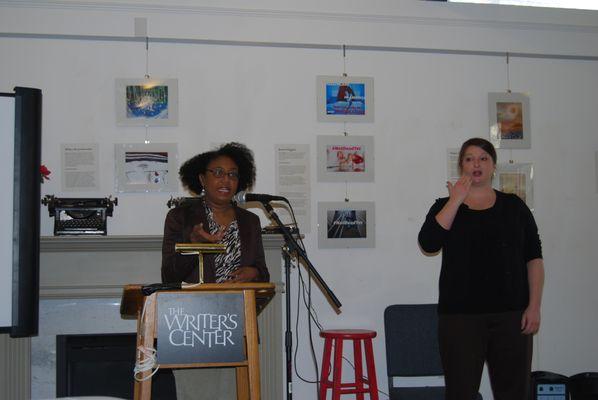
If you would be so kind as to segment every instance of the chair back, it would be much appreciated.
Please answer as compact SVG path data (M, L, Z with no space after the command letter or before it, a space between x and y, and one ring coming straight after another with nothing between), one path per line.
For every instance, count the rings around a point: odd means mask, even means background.
M441 362L438 341L438 323L437 304L411 304L407 305L392 305L387 307L384 313L387 370L390 400L445 400L445 386L431 385L425 385L413 387L394 387L393 377L431 377L440 376L444 374ZM483 400L479 392L476 400Z
M384 314L386 348L387 370L388 376L438 376L443 375L443 371L440 358L437 333L438 325L437 304L409 304L407 305L392 305L387 307Z

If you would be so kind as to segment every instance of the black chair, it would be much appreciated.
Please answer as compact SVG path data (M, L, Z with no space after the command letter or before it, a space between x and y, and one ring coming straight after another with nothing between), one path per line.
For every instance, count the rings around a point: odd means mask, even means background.
M440 358L437 334L438 317L436 304L412 304L410 305L392 305L387 307L384 314L387 370L390 400L445 400L445 395L443 372ZM393 377L401 378L426 377L426 384L414 387L394 387ZM478 400L482 400L482 396L478 394Z

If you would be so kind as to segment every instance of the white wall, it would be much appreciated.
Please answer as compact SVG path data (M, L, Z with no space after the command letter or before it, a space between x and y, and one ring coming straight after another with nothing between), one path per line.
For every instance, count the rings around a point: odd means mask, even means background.
M15 97L10 97L0 96L0 143L2 144L0 150L0 160L2 168L0 168L0 179L4 182L8 182L8 188L0 193L0 198L3 206L0 212L0 221L2 221L2 226L0 234L0 327L9 327L13 326L12 309L13 296L12 287L13 261L13 201L14 191L12 185L14 178L14 133L15 111Z
M130 1L126 3L28 1L17 7L14 2L0 1L0 91L11 91L15 85L39 87L44 93L42 161L55 173L43 187L43 194L95 196L114 194L114 143L143 142L146 129L116 127L114 105L114 78L142 77L145 72L145 51L143 43L50 37L26 38L17 34L132 36L135 16L148 18L149 37L384 46L438 49L598 56L598 13L399 1L351 2L244 2L178 1L176 6L161 6L159 1ZM315 231L305 237L311 259L343 304L342 314L336 315L316 288L313 301L323 327L370 327L380 332L375 347L380 388L386 390L383 310L388 304L436 301L440 258L426 258L418 249L415 236L433 199L445 195L446 147L458 147L467 137L487 135L487 93L507 89L505 57L390 51L349 51L345 62L348 74L375 77L376 117L374 124L346 124L348 133L375 135L376 157L376 182L348 184L349 199L356 201L376 201L376 249L318 250ZM531 100L532 150L499 150L499 161L534 162L535 215L542 235L547 274L542 329L536 340L535 368L567 374L598 369L598 346L596 342L598 295L593 284L598 278L595 259L598 218L594 154L598 149L597 120L598 88L598 60L589 61L514 57L510 63L511 90L529 93ZM150 75L179 78L179 127L149 129L152 142L178 142L181 161L217 143L232 140L242 141L254 150L258 166L257 192L274 192L274 143L308 143L312 150L312 226L316 226L317 202L344 200L346 185L317 183L314 148L318 134L341 134L344 125L315 122L315 75L342 73L341 51L275 47L168 43L150 44ZM118 194L119 204L109 222L109 234L160 234L169 194ZM97 193L60 193L60 143L99 142L101 190ZM304 322L299 332L298 372L310 379L314 378ZM315 398L315 388L294 378L296 399ZM42 208L42 234L52 233L52 221ZM492 399L485 379L482 390L485 399ZM315 337L317 358L321 357L321 340Z

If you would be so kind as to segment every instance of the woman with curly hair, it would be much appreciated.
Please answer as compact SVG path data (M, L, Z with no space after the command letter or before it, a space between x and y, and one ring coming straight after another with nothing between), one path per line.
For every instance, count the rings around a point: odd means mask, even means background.
M180 179L185 187L199 197L198 201L186 202L168 212L165 222L162 255L162 281L170 283L187 282L199 282L198 260L194 257L183 256L175 252L175 243L197 243L201 242L222 243L226 245L226 252L222 254L206 256L204 260L204 282L234 282L269 281L269 274L266 266L259 218L254 214L238 207L232 201L234 195L253 186L255 179L255 166L252 152L243 144L230 142L215 150L198 154L184 163L179 170Z

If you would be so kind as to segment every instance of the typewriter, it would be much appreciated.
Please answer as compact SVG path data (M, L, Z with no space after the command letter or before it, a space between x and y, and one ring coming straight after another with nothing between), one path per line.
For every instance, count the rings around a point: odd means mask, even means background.
M171 196L169 200L168 200L166 204L168 208L178 207L184 205L193 205L193 203L197 202L203 198L201 197L175 197Z
M111 197L103 198L57 198L51 195L47 195L42 200L42 204L48 206L49 217L54 217L54 236L67 235L107 235L107 217L112 215L114 206L118 205L118 198L111 199Z

